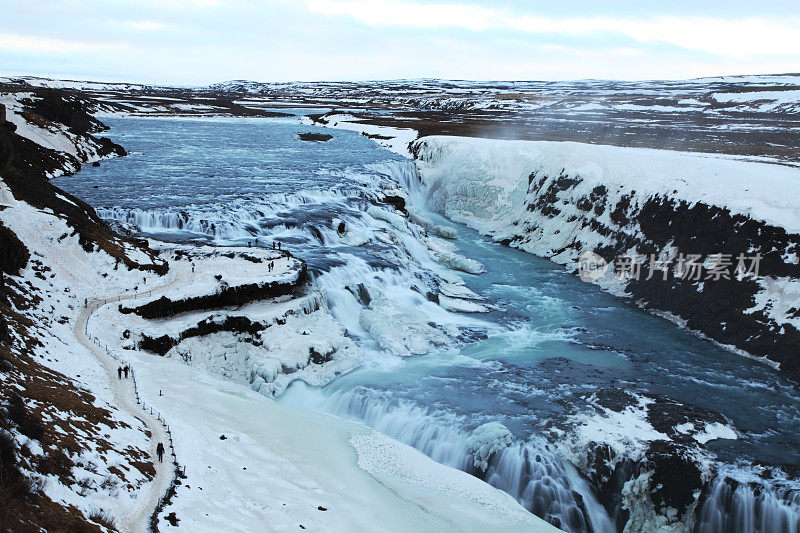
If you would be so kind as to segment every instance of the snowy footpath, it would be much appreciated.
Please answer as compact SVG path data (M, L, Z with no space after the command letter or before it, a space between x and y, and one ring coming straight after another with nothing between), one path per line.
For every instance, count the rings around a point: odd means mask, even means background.
M92 340L87 333L89 319L96 310L109 303L134 298L134 293L125 295L89 302L88 306L82 310L75 322L73 329L76 339L94 355L104 370L117 407L123 410L144 423L151 435L149 453L156 471L155 477L137 496L132 509L124 516L120 517L122 531L131 533L149 531L149 520L169 486L174 475L174 466L171 461L158 461L156 450L159 442L165 446L164 457L171 458L173 453L165 426L153 412L143 407L135 389L135 375L132 371L129 377L120 378L118 372L120 365L128 363L111 356L111 351ZM176 277L159 288L161 292L183 280Z

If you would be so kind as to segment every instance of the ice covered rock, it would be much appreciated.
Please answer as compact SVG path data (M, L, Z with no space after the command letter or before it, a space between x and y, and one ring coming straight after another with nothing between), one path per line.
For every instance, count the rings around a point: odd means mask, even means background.
M403 356L422 355L428 353L433 346L440 346L446 344L449 340L448 335L430 323L427 315L415 308L395 306L385 297L381 296L372 300L369 308L361 312L359 323L374 338L382 348L388 350L397 355Z
M473 465L484 473L488 467L488 462L492 455L506 448L511 445L513 439L513 435L507 427L498 422L489 422L476 428L466 442L467 451L473 455Z
M444 238L451 239L455 239L457 235L455 228L449 226L441 225L437 225L433 227L432 232Z
M332 221L332 226L337 232L342 243L351 246L361 246L369 241L369 238L367 234L359 228L353 227L353 226L338 218L334 218Z
M441 294L439 296L439 305L449 311L465 313L483 313L489 311L489 307L477 302L477 301L448 296Z
M404 217L375 206L368 207L367 213L374 218L388 223L401 231L407 231L406 220Z
M454 227L443 225L437 225L427 217L419 213L413 212L409 212L409 220L425 229L426 231L444 238L451 239L455 239L457 235Z
M447 283L442 283L440 286L440 293L449 297L471 300L482 301L486 299L476 293L463 284Z
M485 272L485 268L480 262L455 253L442 251L435 254L437 261L443 265L453 269L472 274L479 274Z

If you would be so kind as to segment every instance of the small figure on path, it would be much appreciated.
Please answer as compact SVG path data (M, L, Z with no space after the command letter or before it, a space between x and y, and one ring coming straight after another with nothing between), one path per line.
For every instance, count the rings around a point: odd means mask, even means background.
M128 379L129 367L127 365L123 368L123 372L126 379Z
M193 261L192 263L192 270L191 270L193 274L195 271L195 265Z
M274 240L272 243L272 249L275 249L276 248L276 244Z
M278 250L281 250L281 243L282 242L278 241Z
M122 367L118 367L118 378L121 379L122 379L122 375L123 371Z
M156 452L158 457L159 462L163 462L163 455L165 450L164 447L163 443L159 442L156 448Z

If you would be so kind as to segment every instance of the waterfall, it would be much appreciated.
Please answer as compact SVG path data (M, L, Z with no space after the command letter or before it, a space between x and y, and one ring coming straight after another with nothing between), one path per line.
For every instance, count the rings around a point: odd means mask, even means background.
M698 510L695 528L695 533L800 533L800 491L786 488L775 488L767 489L756 484L738 482L726 476L717 476L711 482L706 490L705 499Z
M335 216L355 227L362 227L360 208L365 205L370 193L359 189L341 187L323 191L311 190L293 194L272 194L260 199L240 200L230 205L217 204L187 207L161 207L152 209L115 207L99 207L95 210L103 219L121 224L134 231L152 235L171 235L184 238L205 240L217 244L238 244L258 238L268 240L276 236L288 241L309 242L318 245L328 246L339 243L337 232L330 224Z

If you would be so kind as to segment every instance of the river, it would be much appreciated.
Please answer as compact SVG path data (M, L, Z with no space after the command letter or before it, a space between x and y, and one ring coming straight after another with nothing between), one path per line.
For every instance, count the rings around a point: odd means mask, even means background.
M383 149L358 133L303 126L286 119L162 119L112 118L109 136L127 148L131 154L56 180L59 186L91 203L102 217L153 238L184 242L269 245L275 239L309 263L313 289L324 293L332 313L362 348L363 366L320 389L295 382L278 401L358 420L423 451L437 461L471 472L516 497L526 508L568 531L614 531L630 518L618 494L586 477L584 441L577 437L599 427L604 438L633 450L651 443L656 428L642 414L662 406L667 416L690 416L720 430L722 438L706 438L701 447L712 465L695 526L697 531L799 531L800 501L795 483L780 474L764 482L762 465L782 466L786 472L800 464L800 406L796 386L770 368L714 345L568 274L559 265L501 245L426 210L424 186L416 182L413 163ZM378 222L365 213L387 186L406 188L414 208L435 223L455 228L454 252L485 266L483 274L456 273L433 260L423 244L428 235L414 229L400 240L376 239ZM435 296L465 286L477 296L468 300L486 312L456 313ZM503 432L511 433L484 465L474 444L484 442L485 432ZM305 142L296 137L301 130L333 134L329 142ZM625 403L615 414L608 410L608 396ZM597 425L616 416L621 423L611 428ZM336 228L341 221L347 227L347 239ZM732 486L727 477L743 482Z

